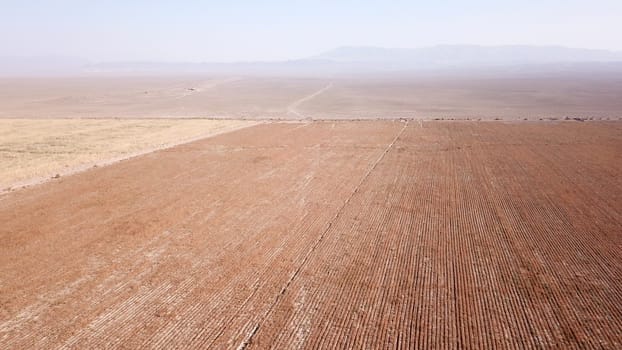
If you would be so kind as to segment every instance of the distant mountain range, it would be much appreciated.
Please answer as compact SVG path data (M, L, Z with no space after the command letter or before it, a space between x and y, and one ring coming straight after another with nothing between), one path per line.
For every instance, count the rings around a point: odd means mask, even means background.
M0 75L63 75L72 73L77 74L116 74L188 73L257 74L294 74L303 75L351 73L364 73L409 71L422 72L440 70L461 70L491 68L498 69L505 67L544 66L548 69L591 63L598 64L619 63L615 67L622 67L622 52L602 50L579 49L553 46L486 46L464 45L447 45L421 48L340 47L315 56L303 59L275 62L203 63L176 62L172 63L146 62L117 62L89 63L81 59L56 57L16 58L0 58Z
M622 61L622 52L617 52L602 50L579 49L551 46L485 46L463 45L447 45L412 49L399 48L357 47L343 47L332 50L315 57L317 59L329 60L335 62L354 62L414 69L431 68L513 65L560 63L587 62L611 62Z

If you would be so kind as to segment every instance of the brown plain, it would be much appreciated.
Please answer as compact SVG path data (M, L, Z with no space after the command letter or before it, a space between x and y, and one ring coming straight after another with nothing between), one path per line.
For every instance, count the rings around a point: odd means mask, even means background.
M4 348L405 348L525 349L530 348L618 349L622 346L622 176L622 125L618 122L442 122L353 121L263 124L164 150L4 195L0 201L0 340Z
M577 118L594 119L618 119L622 117L622 75L617 72L595 74L579 73L548 76L508 74L502 75L487 74L456 76L438 75L410 76L298 78L282 77L203 77L179 76L157 77L108 77L0 79L0 118L189 118L264 119L392 119L400 118L431 119L484 119L527 120Z

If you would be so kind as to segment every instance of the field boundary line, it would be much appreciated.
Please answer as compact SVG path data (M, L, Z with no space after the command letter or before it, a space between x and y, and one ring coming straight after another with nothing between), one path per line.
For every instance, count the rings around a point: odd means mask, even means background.
M407 120L404 125L397 134L390 144L386 147L367 172L363 176L348 197L336 212L334 216L329 221L326 227L312 246L303 259L301 263L278 293L273 302L246 338L236 349L239 350L245 350L251 343L263 323L272 312L288 289L319 245L323 240L335 221L340 217L344 210L356 193L358 193L359 189L365 182L383 159L387 153L391 150L396 142L406 129L409 123Z
M251 127L270 122L263 121L245 121L249 124L234 127L224 128L211 133L204 134L180 141L154 147L150 147L140 151L130 153L113 158L96 161L74 166L68 169L59 170L46 176L40 176L8 184L9 190L0 189L0 202L8 194L33 186L41 185L55 180L52 174L57 173L60 177L64 177L88 171L96 167L103 167L112 165L122 161L128 160L148 154L168 149L202 140Z

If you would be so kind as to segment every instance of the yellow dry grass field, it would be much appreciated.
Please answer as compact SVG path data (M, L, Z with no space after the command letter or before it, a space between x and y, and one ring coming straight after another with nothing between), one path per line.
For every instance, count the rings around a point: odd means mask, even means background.
M16 187L32 183L36 183L49 178L70 173L96 165L106 163L177 144L247 126L253 125L254 122L233 120L177 119L133 119L0 119L0 192L4 192Z

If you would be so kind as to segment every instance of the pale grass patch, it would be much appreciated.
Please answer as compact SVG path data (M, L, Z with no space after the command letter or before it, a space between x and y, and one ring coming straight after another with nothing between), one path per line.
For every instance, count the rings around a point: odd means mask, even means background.
M89 165L101 164L219 133L255 124L256 122L236 120L179 119L0 119L0 192L14 186L34 181L70 173L81 167Z

